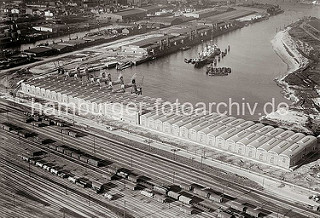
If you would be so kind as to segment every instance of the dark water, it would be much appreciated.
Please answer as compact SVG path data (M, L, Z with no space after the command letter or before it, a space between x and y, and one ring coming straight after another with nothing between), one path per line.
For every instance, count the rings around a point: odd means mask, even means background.
M208 77L205 73L205 68L201 69L195 69L193 65L184 63L184 58L196 57L197 53L201 50L202 44L186 51L181 51L139 66L123 71L124 78L128 80L133 73L137 73L139 84L143 80L143 94L154 97L159 97L173 102L177 99L181 102L190 102L194 104L198 102L203 102L207 104L210 102L224 102L228 104L230 99L234 102L240 103L240 107L243 103L250 103L252 109L257 102L257 107L254 115L248 114L248 109L240 110L239 116L251 120L257 119L264 114L264 104L271 102L274 98L276 105L281 102L291 103L284 99L280 89L273 80L275 78L285 74L287 70L287 65L277 56L272 47L271 42L276 33L277 29L282 28L287 25L306 15L320 16L320 7L290 3L281 6L287 11L285 13L272 17L268 20L250 25L238 30L214 39L214 40L223 51L229 44L231 47L231 51L218 65L232 67L232 72L229 76L223 77ZM237 116L237 109L234 105L231 111L232 115ZM221 106L219 112L229 111L229 107ZM272 110L271 106L267 106L267 113ZM282 4L282 1L269 1L273 2ZM214 112L217 107L213 107Z

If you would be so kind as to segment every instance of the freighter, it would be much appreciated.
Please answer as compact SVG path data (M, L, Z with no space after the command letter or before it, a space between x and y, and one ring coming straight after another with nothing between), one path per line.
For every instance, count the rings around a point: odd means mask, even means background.
M216 47L218 46L214 44L212 45L208 45L199 53L199 57L195 59L191 59L189 60L185 59L186 64L187 63L191 63L194 64L194 67L199 68L200 68L206 65L207 64L211 63L215 57L216 56L220 55L221 51L220 52L220 48Z

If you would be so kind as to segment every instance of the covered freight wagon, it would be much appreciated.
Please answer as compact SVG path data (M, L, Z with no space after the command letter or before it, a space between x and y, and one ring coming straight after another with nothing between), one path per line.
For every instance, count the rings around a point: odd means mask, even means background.
M154 195L154 193L150 190L142 190L140 193L145 196L149 197L153 197Z
M167 196L168 196L176 200L178 200L181 194L173 191L168 191Z
M178 199L179 201L184 203L185 204L191 204L192 202L192 198L182 195L180 195Z

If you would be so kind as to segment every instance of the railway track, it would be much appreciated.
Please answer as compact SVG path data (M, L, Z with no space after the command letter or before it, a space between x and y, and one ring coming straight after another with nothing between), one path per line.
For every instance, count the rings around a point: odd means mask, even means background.
M134 217L147 217L151 216L162 217L170 217L170 215L172 215L181 216L181 212L177 209L173 211L172 208L174 207L178 207L178 205L174 205L169 208L167 208L167 206L159 204L156 208L155 205L149 206L148 207L148 201L152 200L151 199L143 197L138 197L138 200L137 197L137 193L133 193L127 190L122 190L123 185L120 180L117 184L119 188L116 189L120 192L124 191L127 199L126 202L126 206L130 206L129 211L135 212L133 213L136 214L141 214L142 207L144 210L144 215L138 216L138 215ZM43 170L42 170L37 167L33 167L32 172L32 176L37 170L37 173L41 172L41 174ZM212 217L212 214L207 214L203 213L200 215L194 217ZM14 140L18 141L20 139L16 139L15 140L14 135L7 135L8 140ZM1 149L3 153L7 153L12 152L12 149ZM17 148L15 152L21 152L25 149L22 147L18 149ZM141 205L141 201L146 201L147 205ZM0 136L6 132L0 131ZM46 170L43 175L46 177L45 173L49 174ZM66 184L68 186L71 184L67 181ZM12 156L11 159L15 157L16 156ZM181 203L175 202L180 205ZM29 143L26 141L27 142L22 144L24 144ZM39 147L35 146L33 147L37 148ZM128 214L126 217L130 217ZM112 182L115 183L115 181ZM14 145L10 146L11 147Z
M247 201L251 199L258 198L258 206L261 205L270 204L270 202L274 202L272 206L272 211L276 211L281 209L283 213L287 213L289 209L279 208L278 204L291 207L300 212L300 216L295 215L293 212L288 212L293 215L289 217L301 217L302 214L307 214L316 217L316 213L311 213L292 203L281 199L274 199L273 197L269 196L262 192L245 187L241 187L241 185L237 184L236 185L229 181L225 181L213 175L209 175L199 170L195 170L191 168L174 162L165 158L160 158L155 155L151 155L147 152L141 151L124 145L113 140L107 140L101 137L96 136L96 144L100 144L96 153L103 157L114 158L117 162L121 162L127 166L131 167L134 163L134 167L144 172L147 172L156 177L162 178L167 175L165 181L170 183L172 172L176 172L174 180L178 182L183 181L194 181L194 179L209 187L219 187L223 190L226 190L223 184L229 185L232 193L239 192L239 196L246 192L248 196ZM87 151L92 151L92 139L85 138L79 138L75 139L64 136L64 142L86 150ZM45 135L50 136L56 140L59 140L59 134L56 127L46 127L44 128L40 128L35 130ZM150 163L159 165L150 170ZM160 161L163 166L161 170L159 166ZM217 181L213 184L213 179ZM130 155L127 154L130 149ZM267 209L267 206L263 207ZM168 176L168 171L170 171Z

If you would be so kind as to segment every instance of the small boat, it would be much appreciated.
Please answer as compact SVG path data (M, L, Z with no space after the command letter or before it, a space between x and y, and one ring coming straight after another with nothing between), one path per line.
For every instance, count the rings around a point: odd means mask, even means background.
M189 59L185 58L184 61L186 63L191 63L192 59Z
M128 61L123 63L119 63L116 65L116 69L119 70L124 70L125 69L133 66L133 62L132 61Z
M214 67L212 63L211 65L207 67L207 71L206 73L210 76L226 76L230 74L231 72L231 68L227 67Z

